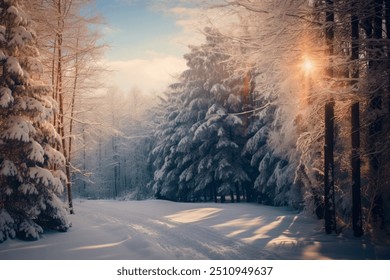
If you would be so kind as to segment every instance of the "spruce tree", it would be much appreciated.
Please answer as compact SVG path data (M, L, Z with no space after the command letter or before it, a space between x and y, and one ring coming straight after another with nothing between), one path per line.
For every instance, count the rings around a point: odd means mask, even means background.
M40 53L37 48L36 39L31 23L17 0L1 0L0 5L0 150L0 242L8 238L18 237L27 240L37 240L45 227L65 232L70 227L63 204L58 197L63 191L67 176L59 169L66 163L64 157L57 149L61 143L60 138L50 121L56 112L56 105L50 96L50 88L41 81L42 66L38 58Z
M171 86L171 92L163 106L167 109L163 115L164 120L156 131L156 145L152 153L155 170L154 183L154 191L157 197L181 201L216 200L217 196L221 196L221 201L227 195L239 197L243 186L251 180L244 167L249 166L241 154L245 140L243 134L243 122L237 113L242 111L242 99L237 91L233 90L234 82L232 68L227 64L231 58L227 55L225 40L217 31L210 28L205 28L206 42L200 46L190 46L191 52L185 55L189 69L182 73L179 83Z

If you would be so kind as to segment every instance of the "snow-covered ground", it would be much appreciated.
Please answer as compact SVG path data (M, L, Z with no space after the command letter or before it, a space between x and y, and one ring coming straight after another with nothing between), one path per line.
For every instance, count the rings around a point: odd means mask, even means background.
M75 204L76 215L70 216L73 226L67 233L46 233L40 240L33 242L24 242L17 240L8 240L0 245L0 259L54 259L78 260L85 259L136 259L140 260L185 259L330 259L390 259L390 245L375 245L366 237L360 239L344 235L325 235L322 229L322 221L282 208L276 208L252 204L176 203L165 201L95 201L77 200Z

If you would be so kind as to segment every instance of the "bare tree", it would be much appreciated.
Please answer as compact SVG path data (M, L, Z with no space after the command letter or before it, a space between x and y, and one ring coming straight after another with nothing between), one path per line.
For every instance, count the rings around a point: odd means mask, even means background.
M99 59L105 46L97 43L100 36L97 32L91 30L90 26L102 24L101 17L95 15L89 16L79 14L82 8L90 3L85 0L48 0L40 1L36 0L28 4L32 14L36 18L40 36L39 40L43 54L46 56L46 72L53 86L53 98L59 103L59 114L54 123L62 139L61 148L66 160L65 170L67 177L67 193L70 212L73 213L72 196L72 174L75 170L72 163L72 156L75 152L73 142L75 137L74 130L75 126L85 121L78 118L87 105L83 101L89 98L90 93L103 85L96 77L104 70L99 63ZM41 17L43 11L49 17Z

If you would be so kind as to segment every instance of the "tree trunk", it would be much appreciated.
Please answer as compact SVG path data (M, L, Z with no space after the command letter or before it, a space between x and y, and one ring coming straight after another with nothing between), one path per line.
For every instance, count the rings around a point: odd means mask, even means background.
M71 107L69 124L68 151L68 161L71 162L72 146L73 125L74 121L75 103L78 86L78 73L79 67L78 62L79 64L78 57L79 35L80 37L79 30L78 31L78 32L76 40L76 46L75 61L74 80L72 96L71 103ZM69 176L68 180L72 179Z
M336 231L335 207L334 194L334 159L333 155L334 145L334 102L327 102L325 106L325 145L324 150L325 154L324 159L324 174L325 178L324 182L325 196L325 211L324 215L325 221L325 227L326 233L330 234L332 231Z
M351 108L351 120L352 130L351 134L352 150L351 162L352 172L352 222L354 234L357 238L363 235L362 217L361 196L361 176L360 141L360 106L359 102L355 102Z
M380 148L381 142L381 134L383 131L383 117L380 115L383 108L383 87L375 88L378 86L376 82L373 86L369 105L371 114L375 115L375 119L372 122L369 128L369 146L371 150L370 153L370 179L374 194L373 207L372 211L374 222L379 228L383 228L384 224L384 215L382 191L380 171L382 159L378 149ZM383 75L380 68L384 58L382 57L383 49L382 39L383 25L383 0L375 0L373 27L373 33L372 31L373 38L372 43L373 41L372 51L370 59L371 62L369 71L371 76Z
M354 234L357 238L363 235L361 200L361 170L360 147L360 106L359 102L354 102L351 107L351 138L352 152L351 156L352 178L352 222ZM351 61L356 64L351 74L352 80L351 85L353 88L357 84L359 76L359 67L358 63L359 59L359 20L356 9L356 2L353 2L352 6L351 27L351 37L352 41L351 48Z
M325 227L326 233L330 234L332 231L336 231L335 203L334 192L334 106L335 104L332 98L325 103L325 134L324 157L324 182L325 204L325 211L324 215L325 221ZM326 0L326 22L325 27L326 41L328 49L329 60L328 75L330 80L333 76L333 65L332 65L334 50L333 46L334 36L334 5L333 0Z
M231 203L234 203L235 201L234 194L232 190L230 193L231 201Z
M65 133L64 122L64 100L63 83L62 79L63 75L63 71L62 67L63 61L62 47L63 41L63 34L62 34L64 26L63 9L62 11L61 1L58 1L58 13L59 19L58 19L57 42L57 76L56 83L57 93L59 104L59 111L58 126L57 128L62 140L62 149L66 162L65 170L66 174L68 180L66 185L67 193L68 203L70 214L74 214L72 198L71 184L70 177L70 167L69 158L67 152Z
M84 173L87 169L86 154L86 138L84 126L86 125L83 125L83 130L82 134L83 142L83 171ZM83 195L87 194L86 193L86 181L84 178L83 183ZM99 156L99 164L101 161L101 156ZM100 137L99 140L100 141ZM98 143L100 144L100 142ZM99 146L100 149L100 145Z
M239 203L240 203L241 199L240 187L236 185L235 187L236 193L236 202Z

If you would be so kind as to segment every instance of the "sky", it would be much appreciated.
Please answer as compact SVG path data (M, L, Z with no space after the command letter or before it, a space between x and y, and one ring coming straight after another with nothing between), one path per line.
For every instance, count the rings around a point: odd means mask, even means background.
M134 87L141 89L145 93L161 93L186 67L186 63L182 56L187 52L187 45L196 43L201 41L201 35L197 32L196 19L199 10L188 4L192 1L167 1L166 6L161 3L165 1L141 0L96 0L96 10L104 16L106 24L102 29L103 36L102 40L110 46L105 54L104 62L111 71L107 76L107 87L116 87L125 92L129 92Z

